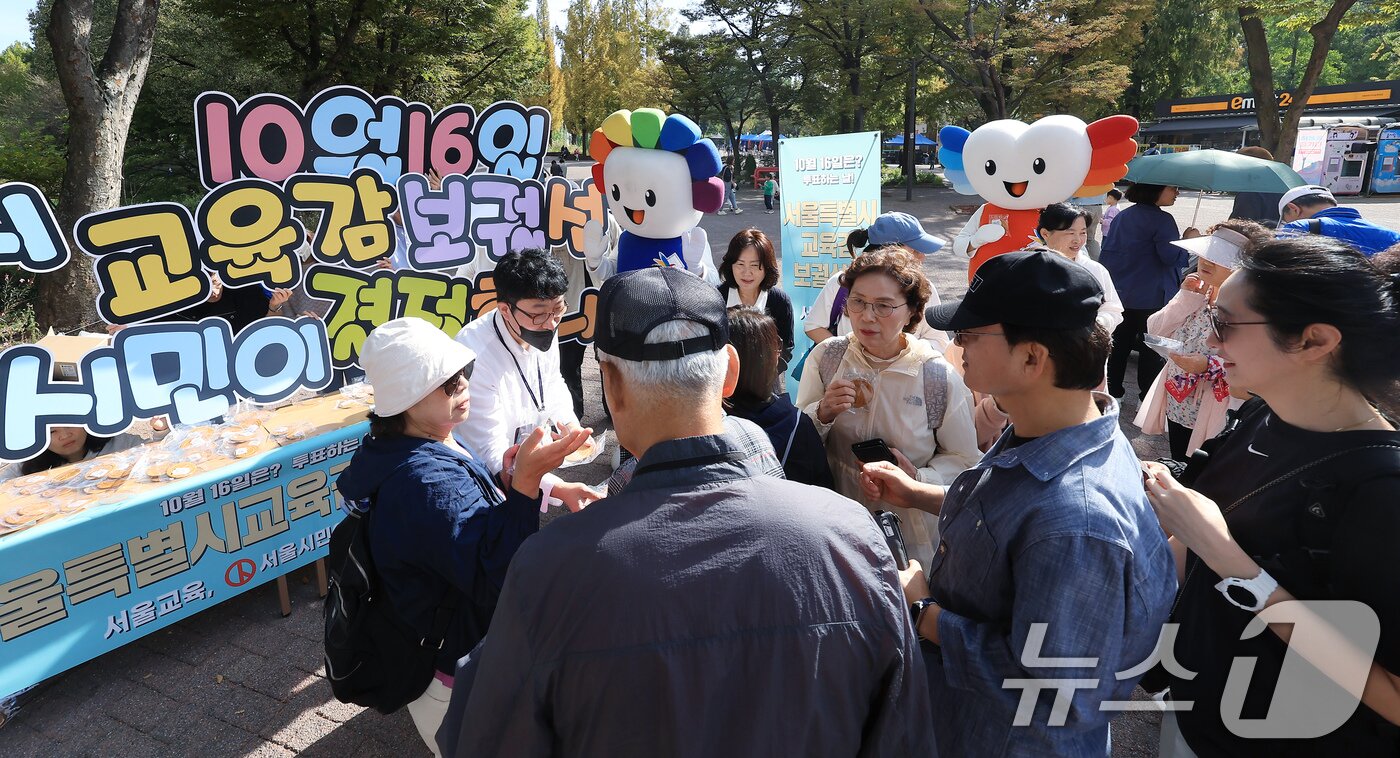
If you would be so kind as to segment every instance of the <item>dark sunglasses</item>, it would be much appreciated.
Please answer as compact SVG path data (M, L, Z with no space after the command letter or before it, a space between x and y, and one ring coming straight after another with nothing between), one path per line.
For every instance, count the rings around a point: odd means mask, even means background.
M462 384L469 382L474 369L474 361L473 361L446 380L441 386L442 391L449 396L455 395L460 391Z
M1217 341L1223 344L1226 340L1230 329L1234 327L1249 325L1262 325L1270 322L1264 321L1243 321L1229 322L1220 318L1218 308L1214 305L1206 307L1206 314L1212 331Z

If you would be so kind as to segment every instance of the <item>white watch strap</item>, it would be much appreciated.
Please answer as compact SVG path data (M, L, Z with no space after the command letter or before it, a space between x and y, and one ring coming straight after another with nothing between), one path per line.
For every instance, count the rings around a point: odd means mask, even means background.
M1214 586L1230 603L1242 609L1253 612L1263 610L1268 599L1279 586L1276 580L1265 571L1261 569L1260 574L1252 579L1243 579L1235 577L1226 577ZM1233 587L1237 587L1251 593L1254 597L1254 604L1244 604L1235 599L1228 591Z

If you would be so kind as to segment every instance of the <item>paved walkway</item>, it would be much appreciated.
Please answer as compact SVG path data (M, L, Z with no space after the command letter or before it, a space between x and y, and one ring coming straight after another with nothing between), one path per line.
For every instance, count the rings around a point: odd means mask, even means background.
M0 730L0 754L8 756L132 755L137 756L279 756L297 753L338 757L428 755L405 711L387 717L333 700L321 664L321 606L310 569L291 575L293 615L281 618L272 584L264 586L46 682L29 697L23 710ZM951 212L948 205L969 201L946 190L918 190L912 203L905 201L902 190L884 196L884 210L904 210L922 219L927 229L950 238L966 219ZM751 191L740 191L743 215L708 216L704 225L718 254L733 233L751 224L777 238L779 216L763 214L761 198ZM1128 713L1114 721L1114 756L1156 756L1156 715ZM931 256L928 271L944 299L959 298L965 288L965 263L949 255ZM1400 202L1369 200L1356 203L1367 218L1400 228ZM589 394L586 420L601 427L597 367L590 359L584 370ZM1209 196L1202 202L1198 227L1228 216L1229 200ZM1139 436L1130 424L1124 425L1141 457L1154 458L1164 454L1163 440ZM571 470L581 479L597 483L606 475L605 456L591 466ZM1186 193L1172 211L1183 224L1189 220L1196 197ZM1123 416L1129 419L1136 410L1131 379ZM587 172L576 165L571 172L581 179Z

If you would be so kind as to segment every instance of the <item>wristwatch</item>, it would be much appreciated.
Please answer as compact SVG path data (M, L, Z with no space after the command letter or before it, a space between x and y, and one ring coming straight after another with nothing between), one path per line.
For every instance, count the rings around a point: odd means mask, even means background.
M1242 609L1253 612L1261 611L1265 606L1268 598L1279 586L1276 580L1262 569L1254 579L1243 579L1235 577L1228 577L1216 584L1214 588L1222 593L1228 602Z
M911 620L915 628L916 636L918 633L918 624L923 611L928 607L936 604L936 602L932 597L927 597L914 602L910 607Z

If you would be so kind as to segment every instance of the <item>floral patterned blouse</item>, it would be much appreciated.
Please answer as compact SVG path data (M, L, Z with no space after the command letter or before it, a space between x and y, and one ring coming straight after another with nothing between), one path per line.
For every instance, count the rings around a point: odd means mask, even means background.
M1184 342L1184 347L1177 351L1184 355L1213 355L1217 353L1207 345L1207 339L1210 333L1210 325L1206 309L1203 307L1194 313L1172 334L1172 338ZM1195 391L1179 402L1169 392L1166 396L1166 416L1168 420L1189 428L1194 428L1201 405L1208 400L1213 400L1211 381L1201 381L1196 384ZM1187 371L1168 360L1168 378L1177 375L1190 375Z

